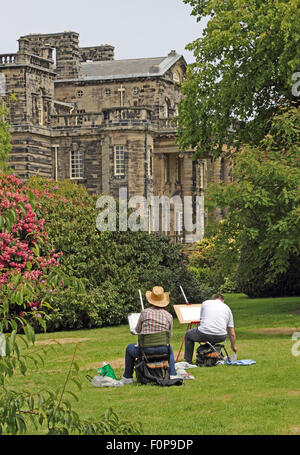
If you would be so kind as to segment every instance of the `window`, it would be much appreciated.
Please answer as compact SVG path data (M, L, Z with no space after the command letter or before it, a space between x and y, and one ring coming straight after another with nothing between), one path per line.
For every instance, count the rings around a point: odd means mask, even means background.
M78 150L74 151L71 151L70 160L70 178L73 179L78 179L83 178L83 152Z
M173 74L173 81L176 82L180 82L180 77L178 72L176 71L174 71Z
M105 95L108 96L111 94L111 90L108 88L106 88L105 91Z
M83 91L82 90L78 90L77 93L77 97L82 97L83 95Z
M114 175L116 176L120 176L125 175L125 147L121 145L116 145L114 151Z
M41 89L40 92L38 102L38 121L41 126L44 124L44 106L43 93Z
M77 125L82 125L83 123L84 118L83 115L85 112L85 110L81 109L82 110L77 110L77 114L80 114L80 116L76 117L76 121Z

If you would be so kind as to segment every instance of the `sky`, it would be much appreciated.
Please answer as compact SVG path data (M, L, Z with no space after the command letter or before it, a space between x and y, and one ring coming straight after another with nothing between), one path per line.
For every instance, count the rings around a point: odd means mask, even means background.
M10 0L1 2L0 9L1 22L0 35L0 54L17 52L18 48L17 38L32 33L54 33L66 31L73 31L80 34L79 41L80 47L95 46L103 44L109 44L115 47L115 59L121 59L166 56L171 50L175 50L186 58L187 63L191 63L194 59L192 52L185 50L185 46L201 35L202 27L191 14L191 6L183 3L183 0L49 0Z

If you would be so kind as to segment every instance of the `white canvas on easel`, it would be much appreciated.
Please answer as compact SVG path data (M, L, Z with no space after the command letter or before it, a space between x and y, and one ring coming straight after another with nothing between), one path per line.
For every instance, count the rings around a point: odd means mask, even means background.
M137 335L137 332L135 330L136 327L141 313L132 313L128 315L128 319L129 327L131 334L136 335Z
M136 327L141 313L130 313L128 316L128 321L129 325L130 333L134 335L137 335L137 333L135 330ZM141 306L142 310L144 310L144 306L143 301L141 290L139 288L139 293Z
M202 304L185 304L181 305L174 305L174 308L177 316L180 323L185 324L190 324L194 322L200 322L201 310L201 308Z

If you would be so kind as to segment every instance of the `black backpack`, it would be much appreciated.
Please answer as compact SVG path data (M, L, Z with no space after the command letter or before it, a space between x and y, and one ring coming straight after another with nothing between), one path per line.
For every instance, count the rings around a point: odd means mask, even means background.
M217 362L224 359L224 354L221 352L224 350L228 358L228 354L224 345L222 344L215 344L213 345L209 343L200 344L196 352L196 365L200 367L209 367L216 366Z
M179 386L183 384L183 379L170 379L169 369L168 362L164 361L149 362L145 355L135 361L135 370L137 381L142 384L148 384L150 383L161 386Z

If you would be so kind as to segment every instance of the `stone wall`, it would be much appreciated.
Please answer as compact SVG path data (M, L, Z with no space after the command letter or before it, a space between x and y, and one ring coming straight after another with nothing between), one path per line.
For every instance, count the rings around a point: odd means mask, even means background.
M114 60L114 47L110 45L106 44L105 45L101 45L96 47L87 47L81 48L79 49L80 61L81 62L94 61L92 62L101 61Z

